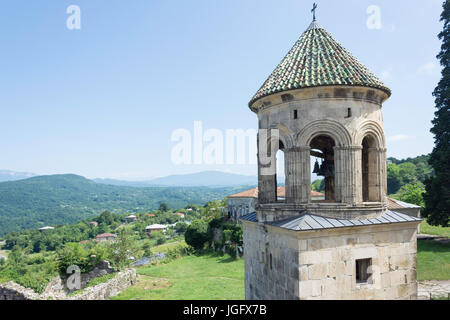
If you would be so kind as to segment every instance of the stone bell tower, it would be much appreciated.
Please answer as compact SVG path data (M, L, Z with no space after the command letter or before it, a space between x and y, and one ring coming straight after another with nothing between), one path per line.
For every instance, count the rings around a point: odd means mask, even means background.
M246 299L411 299L417 296L416 265L416 235L419 219L387 210L386 200L386 149L381 105L391 96L391 91L314 20L250 101L249 107L258 117L258 170L259 196L256 212L243 217ZM311 171L325 177L325 201L311 201ZM278 181L276 173L278 151L284 152L285 181ZM280 200L277 194L277 185L286 185L286 197ZM311 169L311 159L318 159Z

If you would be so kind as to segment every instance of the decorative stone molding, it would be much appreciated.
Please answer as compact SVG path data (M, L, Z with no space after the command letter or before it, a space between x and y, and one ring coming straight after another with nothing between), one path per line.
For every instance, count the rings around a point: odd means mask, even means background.
M323 119L314 121L304 127L297 135L295 141L301 146L309 146L313 138L320 135L327 135L334 139L336 146L347 146L352 144L351 141L352 141L351 136L349 132L345 126L337 121L332 119Z

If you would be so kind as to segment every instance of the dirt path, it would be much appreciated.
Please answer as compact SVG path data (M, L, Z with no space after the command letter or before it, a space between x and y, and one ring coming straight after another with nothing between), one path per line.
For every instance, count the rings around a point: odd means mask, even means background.
M436 280L429 281L422 281L418 283L418 299L423 300L430 300L430 293L433 298L442 297L449 297L450 291L450 280L444 280L440 281Z

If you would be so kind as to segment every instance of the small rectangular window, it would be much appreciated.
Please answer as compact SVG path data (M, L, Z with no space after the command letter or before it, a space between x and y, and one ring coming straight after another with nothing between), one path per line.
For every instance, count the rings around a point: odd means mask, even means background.
M294 110L294 114L292 115L294 115L294 119L297 119L298 117L298 111L296 110Z
M371 279L372 267L372 259L370 258L368 259L362 259L356 260L356 283L371 283Z
M352 113L351 108L348 108L347 112L348 110L347 118L351 118L352 117Z
M280 96L282 97L281 98L282 102L287 102L292 101L294 100L294 96L290 94L284 94Z
M270 254L270 268L272 271L272 254Z

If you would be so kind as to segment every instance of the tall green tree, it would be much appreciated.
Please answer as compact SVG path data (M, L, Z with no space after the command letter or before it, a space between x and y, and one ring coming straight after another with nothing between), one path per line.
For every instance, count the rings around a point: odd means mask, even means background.
M435 146L431 154L429 161L430 165L434 168L435 176L426 181L426 193L424 197L426 207L424 212L424 216L431 225L440 225L445 227L449 225L450 207L450 0L446 0L443 4L443 11L441 15L441 20L444 24L443 30L438 36L442 42L441 51L437 56L443 69L441 79L433 94L435 97L436 108L435 117L432 122L433 126L431 130L434 136L435 142Z
M107 244L107 257L108 259L116 270L120 270L131 265L137 254L139 250L137 244L136 239L134 239L133 233L129 230L122 228L119 232L117 238Z
M161 204L160 202L159 210L163 212L167 212L169 209L168 205L166 204L168 203L163 202Z

